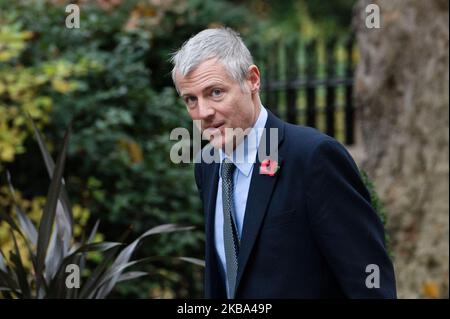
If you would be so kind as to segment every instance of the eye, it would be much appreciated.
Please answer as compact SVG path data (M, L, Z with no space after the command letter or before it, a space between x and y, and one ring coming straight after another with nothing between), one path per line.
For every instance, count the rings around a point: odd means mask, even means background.
M191 107L195 106L197 99L196 97L192 96L188 96L184 98L185 103L190 107Z
M220 97L223 93L224 92L220 89L216 88L211 91L211 95L214 97Z

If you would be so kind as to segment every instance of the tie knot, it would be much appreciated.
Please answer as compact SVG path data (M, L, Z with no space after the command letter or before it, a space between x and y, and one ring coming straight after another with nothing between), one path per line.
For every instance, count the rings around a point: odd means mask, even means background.
M225 179L231 179L233 174L234 170L236 167L233 162L226 158L225 158L222 163L221 174L222 172L222 178Z

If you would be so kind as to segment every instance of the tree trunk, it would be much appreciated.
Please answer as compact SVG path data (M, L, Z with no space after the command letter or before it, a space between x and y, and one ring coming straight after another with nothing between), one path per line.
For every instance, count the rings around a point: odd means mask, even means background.
M360 58L356 74L355 89L355 100L365 154L365 159L361 166L374 181L378 193L385 204L387 215L387 226L392 242L399 298L448 298L449 240L449 44L449 0L385 0L375 1L360 0L355 7L353 23L357 38ZM381 25L379 29L366 27L366 5L376 3L380 7Z

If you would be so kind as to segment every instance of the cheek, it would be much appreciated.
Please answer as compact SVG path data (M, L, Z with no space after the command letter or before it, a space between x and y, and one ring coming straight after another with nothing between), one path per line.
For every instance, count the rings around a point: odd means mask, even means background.
M196 110L193 110L186 107L187 111L189 115L192 120L196 120L198 116Z
M226 112L227 116L231 118L238 118L240 117L242 113L243 101L239 95L231 95L224 99L222 103L224 109L224 113Z
M228 122L229 126L236 128L236 127L240 127L245 126L245 124L248 120L249 116L249 112L251 100L249 102L245 95L241 94L229 94L225 99L220 102L216 103L216 109Z
M248 101L245 96L243 96L239 99L235 100L234 105L234 115L238 120L242 122L246 122L251 114L252 110L252 106L251 101Z

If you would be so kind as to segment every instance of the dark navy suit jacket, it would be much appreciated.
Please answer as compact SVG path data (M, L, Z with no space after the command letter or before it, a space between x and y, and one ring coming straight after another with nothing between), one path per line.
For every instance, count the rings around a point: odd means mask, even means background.
M284 123L269 111L265 128L278 128L278 159L280 170L273 176L259 174L260 162L258 156L254 165L245 213L238 263L236 298L396 298L396 292L394 271L384 243L384 230L380 220L370 203L370 196L360 177L357 166L345 148L334 139L311 128ZM224 283L219 267L219 261L214 242L214 221L217 189L219 177L219 163L208 164L202 162L195 165L195 176L204 209L206 240L205 298L226 298ZM366 266L376 264L379 270L379 288L367 288L366 283L367 276L376 274L372 271L366 273ZM266 150L270 149L269 138L263 137L260 144L266 143Z

